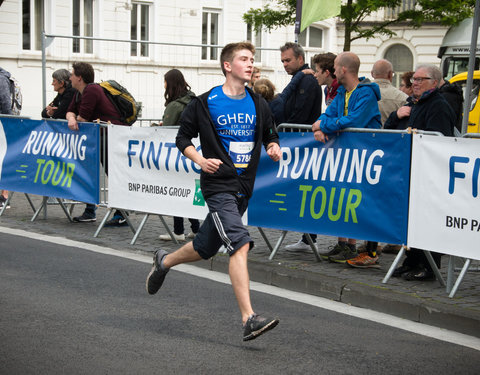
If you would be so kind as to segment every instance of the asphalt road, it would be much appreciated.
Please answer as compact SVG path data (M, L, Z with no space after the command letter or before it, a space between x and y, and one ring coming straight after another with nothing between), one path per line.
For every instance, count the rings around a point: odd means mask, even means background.
M279 326L256 340L244 343L236 302L229 285L172 270L168 275L163 287L157 295L149 296L145 291L145 278L151 267L146 263L28 238L0 234L0 374L305 374L477 374L480 367L480 351L376 323L260 292L252 292L252 300L257 312L276 315L280 318Z

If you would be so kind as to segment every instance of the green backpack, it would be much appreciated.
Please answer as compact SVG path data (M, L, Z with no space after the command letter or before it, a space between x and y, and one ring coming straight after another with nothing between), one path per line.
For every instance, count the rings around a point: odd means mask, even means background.
M135 100L133 96L129 93L127 89L122 86L114 80L102 81L99 85L103 88L105 93L112 103L117 110L120 115L120 121L121 121L129 125L131 125L136 121L140 111L141 107Z

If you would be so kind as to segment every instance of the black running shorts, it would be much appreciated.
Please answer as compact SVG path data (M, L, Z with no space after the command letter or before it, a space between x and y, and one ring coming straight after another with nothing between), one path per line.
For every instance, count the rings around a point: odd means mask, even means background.
M219 193L212 196L206 200L209 209L209 213L200 228L193 241L193 247L203 259L209 259L217 253L222 244L226 247L227 251L230 256L248 242L250 245L249 249L253 248L254 243L242 222L242 216L246 210L248 205L248 199L243 196L224 193Z

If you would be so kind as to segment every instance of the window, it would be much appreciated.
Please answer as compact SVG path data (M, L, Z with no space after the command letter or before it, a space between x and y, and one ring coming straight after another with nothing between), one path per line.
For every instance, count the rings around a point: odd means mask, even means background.
M415 0L402 0L400 5L394 8L385 8L385 18L388 19L394 19L398 17L399 13L400 13L407 10L412 10L415 8L416 2Z
M93 37L93 10L94 0L73 0L73 15L72 34L75 36L82 36ZM73 53L93 53L93 40L73 39Z
M259 32L255 32L251 24L247 24L247 36L246 40L250 41L256 47L261 47L262 45L262 38L261 29ZM260 50L256 50L255 55L254 57L256 62L261 62L261 52Z
M310 27L306 28L303 32L299 34L298 39L298 43L307 48L323 48L323 30L319 28L314 27Z
M413 70L413 56L409 48L404 45L400 44L394 44L386 50L384 58L392 63L395 74L394 75L392 84L398 88L400 85L400 78L403 73Z
M207 11L203 11L202 16L202 44L207 45L218 45L219 16L219 12ZM210 47L202 47L202 60L218 60L218 48Z
M145 4L136 4L132 4L131 17L131 34L130 36L131 40L142 40L149 41L149 22L150 24L149 17L149 5ZM142 56L147 57L149 54L149 45L145 43L131 43L131 56Z
M44 0L23 0L22 5L22 14L23 18L22 22L23 46L23 50L41 50L41 39L45 24L44 19L45 15L44 4Z

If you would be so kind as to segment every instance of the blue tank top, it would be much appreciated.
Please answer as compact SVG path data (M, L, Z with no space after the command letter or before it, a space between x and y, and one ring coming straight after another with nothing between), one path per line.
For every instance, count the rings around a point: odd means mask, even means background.
M233 162L239 175L248 167L254 145L255 136L256 116L255 106L253 100L247 90L246 96L240 99L235 99L225 95L221 85L212 89L208 98L208 107L212 118L222 143Z

